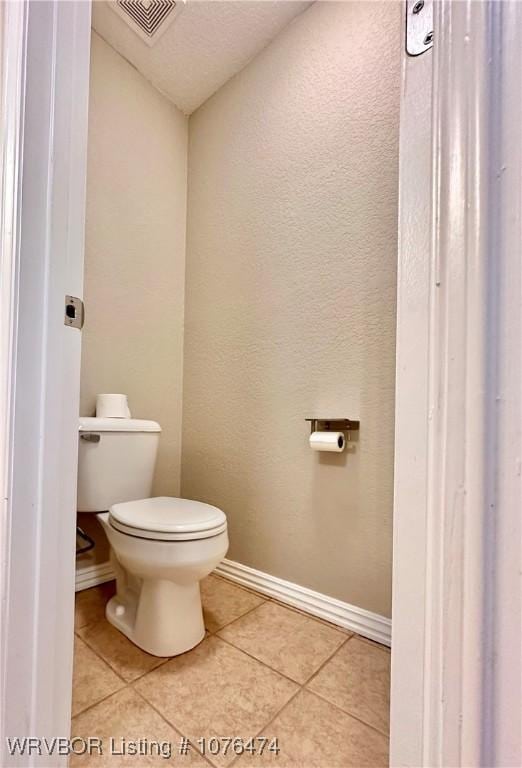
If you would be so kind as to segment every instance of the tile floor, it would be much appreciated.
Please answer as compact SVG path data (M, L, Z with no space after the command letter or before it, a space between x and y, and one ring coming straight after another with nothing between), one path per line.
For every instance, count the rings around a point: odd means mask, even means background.
M110 768L171 765L226 768L232 764L240 768L270 765L316 768L382 767L388 765L389 689L389 650L213 575L201 583L207 638L192 651L169 660L152 657L135 646L105 620L104 608L115 587L112 583L80 592L76 597L76 632L72 736L102 738L104 754L74 755L70 766ZM225 737L237 737L257 752L236 754L230 747L224 755ZM265 748L259 755L261 740L247 741L259 735L278 740L279 754ZM131 755L132 744L147 739L137 746L141 754ZM202 737L207 741L203 756ZM220 745L220 754L210 754Z

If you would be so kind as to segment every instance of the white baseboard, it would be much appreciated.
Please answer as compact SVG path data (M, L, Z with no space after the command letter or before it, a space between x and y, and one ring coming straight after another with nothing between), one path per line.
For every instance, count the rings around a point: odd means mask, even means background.
M374 641L391 646L391 620L387 618L328 596L257 570L237 562L226 559L214 570L216 574L246 587L267 595L312 615L330 622Z
M391 620L387 618L279 578L225 558L215 570L216 574L229 580L274 598L284 603L382 644L391 646ZM115 574L109 561L102 564L87 566L76 571L76 592L115 579Z
M104 563L81 567L76 569L75 591L80 591L106 582L115 579L115 574L109 561Z

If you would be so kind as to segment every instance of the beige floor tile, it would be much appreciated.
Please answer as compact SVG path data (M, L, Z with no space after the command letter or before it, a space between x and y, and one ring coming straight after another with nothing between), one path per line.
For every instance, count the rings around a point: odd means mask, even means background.
M79 629L87 625L101 620L105 618L105 607L108 601L115 593L115 581L111 581L101 585L77 592L75 598L75 628Z
M212 577L229 584L233 584L250 593L255 595L263 600L267 600L271 599L270 597L257 590L245 585L234 582L227 577L215 571L211 573Z
M348 636L352 636L354 634L353 631L337 625L332 622L322 618L315 616L313 616L314 621L321 623L343 633ZM271 596L270 601L285 608L296 612L308 617L312 614L294 606L288 604L282 601L272 597Z
M123 687L125 683L114 673L112 669L99 658L80 638L75 637L72 709L72 714L75 715Z
M246 738L257 734L274 716L298 689L296 685L216 637L211 636L191 652L177 657L138 681L135 686L180 732L197 742L198 738L222 737L235 736ZM234 755L211 759L216 765L226 765L233 759Z
M91 624L77 632L93 650L107 662L118 675L128 682L132 681L164 662L164 659L150 655L129 641L124 635L105 620Z
M383 643L378 642L354 633L354 636L358 638L362 642L378 648L389 654L391 653L391 648Z
M266 751L261 756L257 755L252 756L245 754L234 764L234 768L255 768L266 765L276 765L281 768L383 768L388 765L388 741L387 737L362 723L325 701L303 689L262 733L270 739L276 736L280 750L279 756Z
M302 614L288 609L269 601L220 631L219 636L285 675L303 684L347 638L346 634Z
M384 649L354 637L347 642L307 685L308 688L369 724L385 732L389 731L390 681L390 654Z
M216 631L264 602L262 598L249 591L218 578L210 576L201 582L201 594L205 621L205 625L211 633Z
M73 719L71 732L73 737L96 737L102 740L103 755L73 755L70 761L71 768L120 768L120 766L140 768L170 765L185 766L192 768L210 768L208 764L193 747L185 757L179 754L180 735L133 690L126 688ZM147 739L149 747L148 754L128 755L114 754L122 751L122 741L129 748L131 740L135 742ZM171 761L157 752L160 750L152 745L153 740L159 744L159 748L165 750L164 754L168 754L169 744L172 751ZM111 748L111 737L114 741Z

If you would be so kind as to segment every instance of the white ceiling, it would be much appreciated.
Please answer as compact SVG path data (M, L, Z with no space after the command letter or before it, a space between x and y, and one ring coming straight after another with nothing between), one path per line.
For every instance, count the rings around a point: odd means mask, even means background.
M190 114L254 57L297 15L312 3L292 0L189 0L183 10L153 46L149 47L105 1L93 2L93 27L98 34L135 67L159 90L168 97L186 114Z

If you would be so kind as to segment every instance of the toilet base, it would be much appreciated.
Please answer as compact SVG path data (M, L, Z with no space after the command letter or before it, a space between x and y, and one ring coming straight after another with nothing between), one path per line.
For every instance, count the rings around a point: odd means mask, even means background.
M226 554L228 547L228 536L226 530L207 538L182 540L169 540L142 538L119 531L110 524L109 513L105 512L96 516L105 531L111 545L111 562L115 571L117 584L116 595L107 603L106 614L108 621L138 646L150 654L161 657L174 656L188 651L204 639L205 633L199 584L216 566Z
M106 605L106 619L135 644L150 654L161 657L175 656L190 650L204 639L205 633L200 594L199 583L184 585L161 579L145 579L134 588L126 587L120 590L118 583L118 592Z

